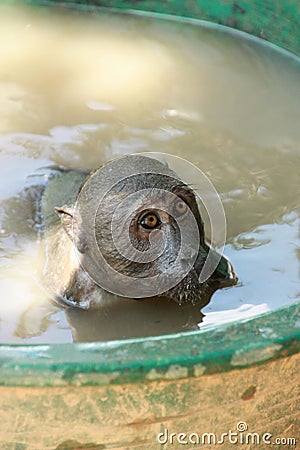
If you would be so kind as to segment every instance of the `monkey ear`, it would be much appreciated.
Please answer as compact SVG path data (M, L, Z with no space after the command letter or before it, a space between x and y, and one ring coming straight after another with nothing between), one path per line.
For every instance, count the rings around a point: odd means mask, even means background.
M87 247L82 231L81 231L77 220L75 217L75 207L67 205L62 205L64 206L54 208L57 214L59 215L63 228L69 237L80 252L83 253L85 252Z
M160 162L168 169L169 169L169 165L167 161L165 161L167 160L163 158Z
M73 239L74 237L74 232L73 228L74 220L74 207L72 206L64 205L60 207L55 207L54 209L59 216L60 217L61 223L64 229L70 238Z

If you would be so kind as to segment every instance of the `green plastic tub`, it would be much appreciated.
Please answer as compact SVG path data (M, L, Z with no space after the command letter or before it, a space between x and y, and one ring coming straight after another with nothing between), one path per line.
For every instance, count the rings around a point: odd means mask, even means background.
M274 312L207 331L181 333L152 338L144 338L105 342L44 345L0 345L0 449L108 449L213 448L215 444L229 449L242 447L247 449L258 448L270 448L270 444L276 444L276 448L295 448L295 440L300 439L299 386L300 360L300 305L296 303ZM205 20L239 29L267 40L300 56L300 0L237 0L167 0L159 2L149 0L31 1L27 3L48 5L61 4L94 11L106 7L118 9L174 15ZM220 435L229 431L236 432L240 443L225 441L222 445ZM208 434L198 446L196 435ZM214 442L214 432L219 442Z

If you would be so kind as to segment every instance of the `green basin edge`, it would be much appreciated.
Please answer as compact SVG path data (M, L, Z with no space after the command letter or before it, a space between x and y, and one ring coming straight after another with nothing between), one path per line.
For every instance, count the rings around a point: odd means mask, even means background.
M144 382L156 380L167 380L179 378L194 377L248 367L300 352L300 303L296 303L272 312L263 314L253 319L236 322L205 331L197 331L152 337L92 343L25 345L0 345L0 385L9 386L28 386L103 385L113 383Z
M143 382L194 377L248 367L300 352L300 303L295 303L290 305L254 318L228 324L212 329L154 337L90 343L26 345L0 345L0 386L80 386ZM262 38L295 54L300 56L300 2L296 0L279 0L261 2L257 0L229 1L225 0L212 0L185 1L173 0L158 2L150 0L118 0L66 1L0 0L4 3L28 3L36 5L56 5L92 10L104 8L111 8L119 10L142 11L204 20L238 29Z
M156 13L204 20L237 29L266 40L295 54L300 55L300 2L296 0L245 0L164 0L158 2L154 0L40 0L0 0L3 3L26 3L36 5L56 5L94 11L103 8L107 8L125 11Z

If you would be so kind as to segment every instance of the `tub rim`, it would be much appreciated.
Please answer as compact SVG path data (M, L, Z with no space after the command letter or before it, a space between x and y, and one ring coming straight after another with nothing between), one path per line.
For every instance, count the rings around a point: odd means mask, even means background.
M150 337L87 343L47 344L24 345L18 344L0 344L0 386L89 386L176 379L190 377L196 377L254 366L279 358L290 356L300 351L300 301L253 318L225 324L213 329L195 331Z

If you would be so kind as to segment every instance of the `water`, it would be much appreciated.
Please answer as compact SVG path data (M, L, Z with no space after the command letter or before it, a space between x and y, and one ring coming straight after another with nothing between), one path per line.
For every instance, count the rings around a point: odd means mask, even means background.
M299 300L299 260L300 62L292 56L244 35L220 29L134 16L113 14L87 15L72 10L17 8L0 5L0 156L1 186L0 235L1 269L0 342L28 343L107 339L158 334L200 328L215 327L222 323L256 315ZM225 253L232 261L240 280L238 286L216 292L208 306L203 309L204 318L196 307L187 306L180 308L170 300L116 301L96 313L64 309L52 304L40 281L39 274L42 264L39 255L40 236L35 221L33 204L35 192L30 186L46 181L49 165L60 165L70 168L96 168L107 160L120 155L144 151L167 152L186 158L202 169L214 184L223 201L228 225Z

